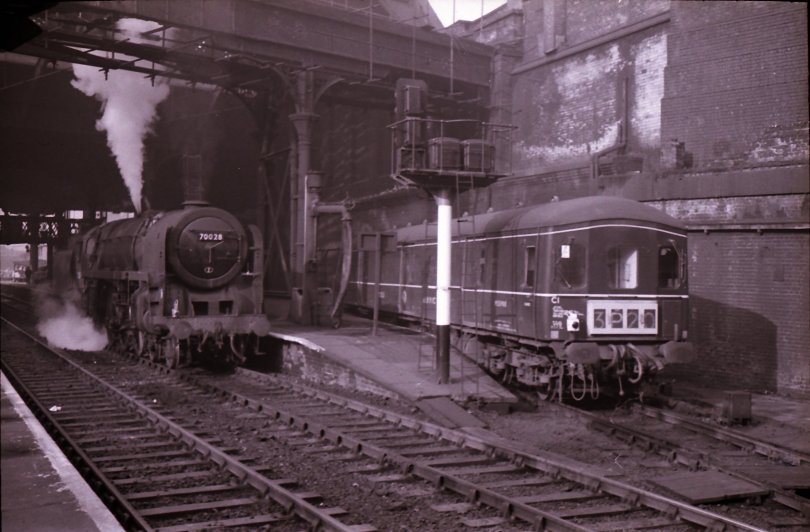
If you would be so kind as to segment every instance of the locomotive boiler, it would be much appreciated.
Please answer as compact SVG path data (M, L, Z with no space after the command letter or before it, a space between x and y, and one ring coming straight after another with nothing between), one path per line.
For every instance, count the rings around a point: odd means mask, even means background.
M245 226L229 213L201 202L187 202L183 209L163 212L148 211L138 217L105 223L90 230L73 241L69 269L80 294L83 309L96 323L105 327L112 347L139 354L172 367L204 360L234 365L243 362L247 356L258 351L259 341L270 331L270 324L263 312L263 252L261 235L254 225Z
M688 339L688 286L687 233L682 224L659 210L631 200L613 197L586 197L505 211L467 216L453 221L451 295L453 346L503 380L536 391L542 399L598 397L605 386L623 395L669 364L689 362L694 350ZM435 224L422 224L396 230L395 243L375 253L359 250L353 289L346 303L369 313L376 295L379 311L407 321L429 326L435 314L436 256Z

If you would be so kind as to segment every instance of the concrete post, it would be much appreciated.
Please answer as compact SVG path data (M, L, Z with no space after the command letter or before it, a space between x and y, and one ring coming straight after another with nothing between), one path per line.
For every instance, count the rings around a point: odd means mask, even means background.
M438 206L437 218L437 239L436 270L437 274L436 305L436 324L437 328L436 343L436 349L438 380L439 384L447 384L450 380L450 322L451 312L450 289L451 276L452 214L452 205L449 198L449 191L443 190L434 195Z

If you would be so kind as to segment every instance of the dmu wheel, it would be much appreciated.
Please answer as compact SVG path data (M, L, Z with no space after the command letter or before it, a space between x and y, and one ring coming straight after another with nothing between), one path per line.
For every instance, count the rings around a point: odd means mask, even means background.
M556 381L551 379L548 383L544 383L539 385L536 391L538 398L542 401L547 401L551 400L554 395L556 388Z

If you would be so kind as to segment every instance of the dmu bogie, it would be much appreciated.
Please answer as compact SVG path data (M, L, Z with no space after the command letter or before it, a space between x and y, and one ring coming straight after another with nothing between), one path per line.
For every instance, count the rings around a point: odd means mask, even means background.
M622 395L669 364L688 362L694 355L688 336L687 235L680 222L649 206L621 198L593 197L455 219L452 244L451 315L455 347L507 382L534 389L544 398L571 396L576 399L599 396L605 385ZM352 303L367 310L373 308L376 294L379 311L415 322L429 323L435 318L435 224L406 227L396 232L396 244L381 245L382 252L359 250Z
M112 347L162 361L171 366L183 365L198 361L215 361L230 365L242 363L249 354L259 351L259 342L270 330L269 322L263 312L263 273L262 239L257 227L244 225L228 212L207 205L189 204L184 209L164 212L147 212L135 218L120 220L96 226L72 243L72 253L59 255L71 261L69 270L78 289L85 312L106 329Z

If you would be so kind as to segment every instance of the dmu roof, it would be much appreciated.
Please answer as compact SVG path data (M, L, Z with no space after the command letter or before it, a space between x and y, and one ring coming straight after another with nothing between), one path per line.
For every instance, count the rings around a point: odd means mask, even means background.
M492 233L520 232L524 230L575 225L587 225L619 220L649 224L655 224L677 229L686 230L681 222L658 209L633 200L618 197L602 196L587 197L548 203L505 211L468 216L453 220L452 227L453 237L460 237ZM397 231L399 242L434 240L436 235L436 223L403 228Z

